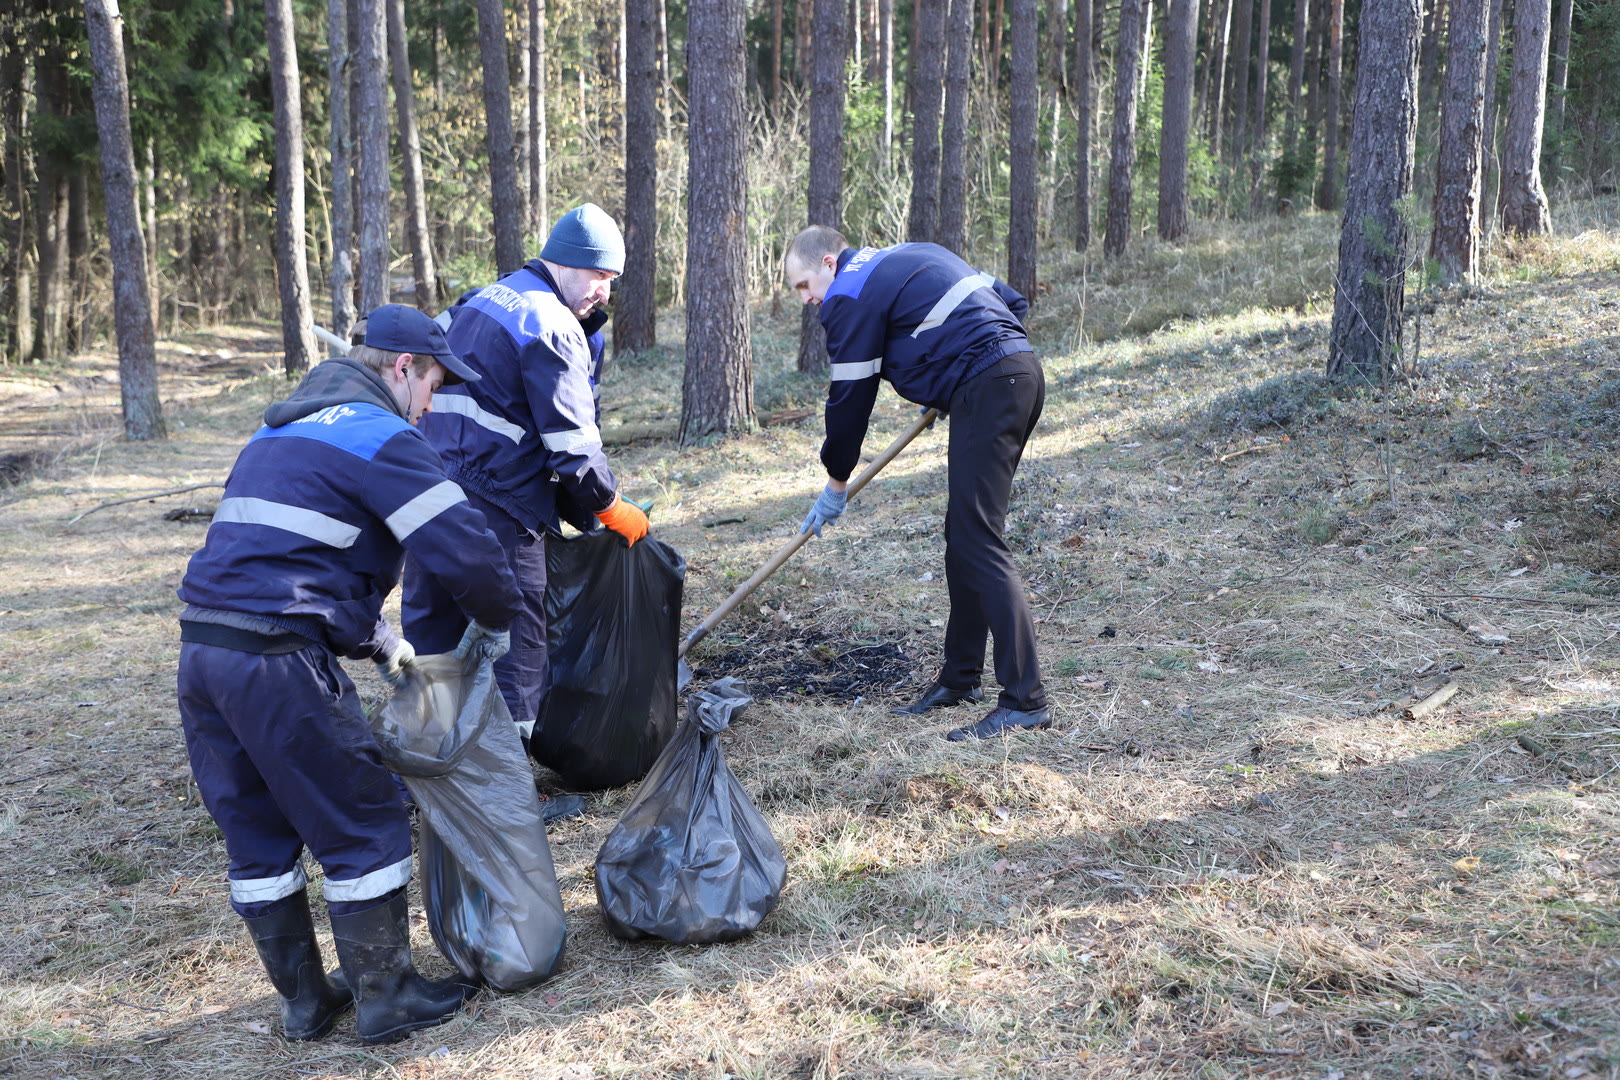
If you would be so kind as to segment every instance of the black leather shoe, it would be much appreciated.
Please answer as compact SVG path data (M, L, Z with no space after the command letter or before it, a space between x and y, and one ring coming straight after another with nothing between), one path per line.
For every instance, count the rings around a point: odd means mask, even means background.
M284 1035L290 1041L316 1040L328 1033L337 1017L352 1005L352 995L340 971L329 977L325 971L315 937L307 893L300 890L286 905L269 915L244 920L262 962L279 997Z
M964 703L975 703L983 700L983 692L978 686L965 690L952 689L934 681L917 701L911 704L891 709L891 715L920 715L935 709L949 707Z
M950 741L965 741L969 739L982 739L1018 731L1042 730L1051 727L1051 712L1049 706L1031 711L1017 711L998 706L976 724L949 732L946 737Z

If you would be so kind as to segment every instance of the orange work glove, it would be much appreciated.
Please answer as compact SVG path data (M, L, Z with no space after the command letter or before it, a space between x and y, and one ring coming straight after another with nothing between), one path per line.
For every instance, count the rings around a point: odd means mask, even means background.
M645 513L633 503L616 496L614 503L604 510L595 515L606 528L618 533L626 539L627 546L631 546L646 535L649 529L649 521Z

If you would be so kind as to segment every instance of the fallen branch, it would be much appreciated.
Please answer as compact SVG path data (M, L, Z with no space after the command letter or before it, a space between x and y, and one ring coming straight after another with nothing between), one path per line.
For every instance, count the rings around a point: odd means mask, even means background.
M102 503L83 512L70 519L66 524L71 525L91 514L100 510L126 504L176 495L207 488L224 488L224 482L208 482L170 490L120 499Z
M1251 1046L1244 1046L1245 1051L1256 1055L1286 1057L1296 1057L1303 1056L1306 1051L1299 1049L1274 1049Z
M1590 778L1573 766L1563 761L1538 742L1526 735L1518 735L1516 741L1519 746L1534 756L1541 758L1565 774L1569 779L1578 781Z
M1402 714L1404 719L1411 721L1424 719L1449 701L1459 690L1459 684L1454 681L1449 681L1426 697L1406 708Z
M1217 457L1217 464L1222 464L1247 454L1275 448L1278 443L1267 443L1252 446Z

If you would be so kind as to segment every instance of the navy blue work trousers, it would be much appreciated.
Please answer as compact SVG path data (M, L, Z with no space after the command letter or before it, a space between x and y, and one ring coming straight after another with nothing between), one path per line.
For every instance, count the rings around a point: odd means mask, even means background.
M525 529L504 510L468 491L468 502L483 513L488 527L503 547L521 595L520 611L511 626L511 648L493 667L497 683L515 722L526 739L533 726L548 677L547 627L545 600L547 578L544 534ZM450 652L457 646L469 622L466 615L434 576L408 556L402 582L402 632L418 653L425 655Z
M995 675L1001 686L998 705L1025 712L1047 706L1039 668L1034 627L1022 581L1003 536L1014 474L1044 406L1045 388L1042 367L1032 352L1009 355L986 371L962 383L952 394L949 413L948 500L945 527L947 588L951 606L945 634L943 663L938 683L957 690L979 686L985 663L988 636L993 639Z
M330 651L315 645L292 653L264 655L187 641L181 647L178 676L179 708L191 766L203 802L225 836L232 907L247 919L267 913L308 884L300 856L306 847L325 873L324 896L336 915L365 909L405 885L411 877L411 834L406 810L373 737L354 686Z

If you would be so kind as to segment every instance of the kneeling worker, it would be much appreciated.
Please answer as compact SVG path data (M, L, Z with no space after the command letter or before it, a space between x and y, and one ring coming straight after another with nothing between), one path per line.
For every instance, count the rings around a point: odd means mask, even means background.
M913 715L982 699L981 682L989 634L994 637L994 667L1001 689L997 707L973 725L952 730L946 738L957 741L1050 726L1051 716L1040 676L1034 630L1024 587L1003 536L1013 476L1044 405L1044 377L1021 323L1028 301L1003 283L976 270L941 245L918 243L854 250L837 230L811 225L791 242L784 261L789 282L803 302L818 305L831 362L831 384L825 412L826 436L820 456L830 478L801 529L818 533L844 512L848 479L858 460L881 378L889 381L902 398L949 415L946 575L950 604L941 672L918 701L895 712Z
M454 980L426 981L412 966L404 889L412 873L411 833L405 806L377 748L354 686L337 659L374 659L383 677L397 684L415 651L380 615L384 599L397 582L406 550L460 603L471 623L458 651L496 658L505 652L520 598L501 546L414 425L429 410L438 385L478 378L450 351L440 327L416 309L387 304L369 315L364 345L312 369L287 399L272 406L236 461L202 549L193 556L183 581L178 698L190 761L202 800L225 836L231 904L244 919L279 999L287 1039L320 1038L352 1002L362 1042L389 1042L453 1016L473 990ZM301 857L306 846L325 872L324 889L343 979L328 979L314 935Z

